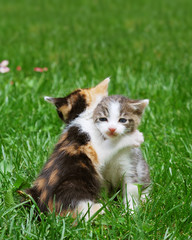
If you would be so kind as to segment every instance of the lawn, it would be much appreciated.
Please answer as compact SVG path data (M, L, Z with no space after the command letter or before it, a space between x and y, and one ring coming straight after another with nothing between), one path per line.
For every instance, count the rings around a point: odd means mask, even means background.
M191 14L192 4L191 0L162 0L158 1L150 0L127 0L111 1L94 0L64 1L60 0L50 1L41 0L37 1L27 0L1 0L0 17L0 62L5 59L9 60L10 71L4 74L0 73L0 228L0 239L138 239L192 239L192 100L192 19ZM131 215L123 208L121 193L117 193L117 201L111 200L103 191L101 201L107 204L108 208L105 214L88 223L81 222L75 227L71 226L73 220L69 217L63 218L50 214L46 216L42 215L40 223L34 213L34 205L28 210L23 208L16 190L23 189L32 183L50 154L64 126L59 119L53 106L43 100L43 96L64 96L79 87L92 87L108 76L112 76L109 90L109 94L120 94L133 98L150 98L150 104L145 113L140 129L146 138L142 147L143 153L150 167L151 178L153 182L150 199ZM46 67L49 71L39 72L34 72L35 67ZM16 70L17 66L21 66L21 71Z

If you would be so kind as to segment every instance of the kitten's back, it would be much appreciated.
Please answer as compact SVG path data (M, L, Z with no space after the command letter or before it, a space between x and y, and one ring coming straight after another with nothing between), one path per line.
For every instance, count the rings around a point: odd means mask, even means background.
M57 143L51 156L43 168L40 174L34 183L33 187L26 190L26 192L32 196L36 202L39 208L43 212L52 211L54 210L62 216L71 211L73 218L78 213L82 211L87 212L89 204L91 215L101 206L93 203L99 195L100 187L100 177L95 166L98 164L97 155L92 145L90 135L86 132L84 132L81 125L75 123L77 119L83 118L85 112L92 109L103 97L107 95L107 90L109 79L106 79L94 88L86 89L78 89L66 97L62 98L56 98L46 97L46 100L52 103L56 106L59 117L68 124L67 127Z

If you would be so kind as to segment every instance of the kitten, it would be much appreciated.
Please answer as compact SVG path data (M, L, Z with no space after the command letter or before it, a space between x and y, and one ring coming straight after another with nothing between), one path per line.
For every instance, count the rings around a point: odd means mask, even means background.
M91 216L100 209L102 205L95 202L99 195L101 183L101 177L98 168L99 162L97 154L92 143L92 140L97 145L101 138L99 135L92 139L93 133L89 130L94 126L92 118L94 109L103 97L107 96L107 90L109 81L109 77L94 88L86 89L79 89L73 92L69 95L63 98L57 98L45 97L45 100L52 103L56 106L59 117L68 124L65 129L54 149L52 155L43 168L40 174L34 183L33 187L25 191L31 195L36 202L41 212L51 211L55 210L59 215L64 216L68 213L72 213L72 217L76 218L77 214L81 213L85 215L89 208L89 214ZM85 219L88 219L87 214Z
M124 202L126 206L129 202L129 208L133 210L134 206L137 202L139 197L138 184L141 184L143 189L147 188L150 183L149 169L147 164L143 158L139 146L143 141L143 136L137 129L141 120L142 114L145 108L148 104L150 100L131 100L125 97L117 95L106 97L98 104L94 112L93 117L95 125L105 140L103 146L109 152L108 156L110 156L108 160L104 161L100 171L109 189L111 187L116 188L123 180L123 192ZM116 150L116 154L114 154L115 148ZM113 151L112 155L109 153ZM137 136L136 138L132 136Z

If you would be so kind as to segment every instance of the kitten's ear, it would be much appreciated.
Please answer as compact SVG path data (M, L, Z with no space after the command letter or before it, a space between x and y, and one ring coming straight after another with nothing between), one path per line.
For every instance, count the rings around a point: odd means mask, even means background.
M65 122L66 122L67 117L70 110L71 110L71 106L67 104L67 100L66 97L62 98L55 98L46 96L45 95L44 100L55 105L56 107L57 112L60 118Z
M45 96L44 99L46 101L53 104L58 108L59 108L65 104L67 103L67 101L65 97L63 98L56 98Z
M110 78L109 77L107 78L100 83L95 87L91 90L93 90L95 94L100 94L104 96L107 96L108 94L108 85L110 81Z
M44 99L46 101L54 104L54 98L47 96L45 96Z
M147 106L149 103L149 99L145 99L143 100L138 100L138 101L131 104L133 107L135 111L135 113L141 115L144 111L144 110Z

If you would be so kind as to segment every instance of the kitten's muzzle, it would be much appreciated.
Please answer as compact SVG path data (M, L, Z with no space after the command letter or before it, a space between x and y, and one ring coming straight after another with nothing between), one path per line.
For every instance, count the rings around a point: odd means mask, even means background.
M109 128L110 133L112 133L113 134L116 130L116 128Z
M108 136L117 136L118 134L116 132L116 128L108 128L109 131L107 133Z

